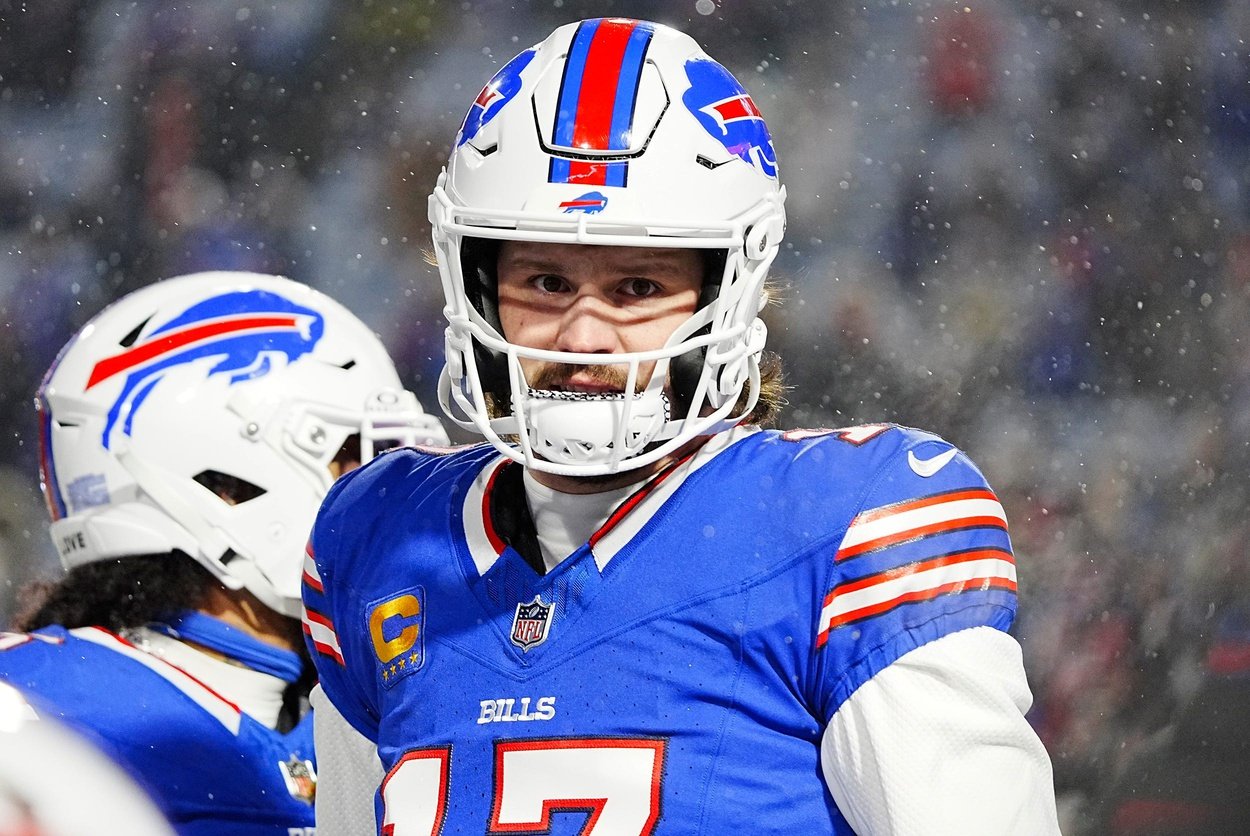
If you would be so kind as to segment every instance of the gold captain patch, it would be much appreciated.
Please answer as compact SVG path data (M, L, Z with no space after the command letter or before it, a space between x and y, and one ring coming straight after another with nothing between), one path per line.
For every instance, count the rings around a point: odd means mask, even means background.
M402 593L371 605L369 609L368 628L375 654L380 664L379 675L383 684L388 687L403 677L420 669L424 663L425 596L423 587L415 587Z

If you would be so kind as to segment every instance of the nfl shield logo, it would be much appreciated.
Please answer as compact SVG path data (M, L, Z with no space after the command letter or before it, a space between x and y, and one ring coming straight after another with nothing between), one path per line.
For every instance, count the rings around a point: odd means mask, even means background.
M312 762L308 760L302 760L297 756L292 754L288 761L279 763L284 781L291 796L310 805L314 803L316 787L316 775Z
M511 633L511 642L525 651L544 642L548 635L554 604L548 605L543 603L540 596L536 595L532 602L518 604Z

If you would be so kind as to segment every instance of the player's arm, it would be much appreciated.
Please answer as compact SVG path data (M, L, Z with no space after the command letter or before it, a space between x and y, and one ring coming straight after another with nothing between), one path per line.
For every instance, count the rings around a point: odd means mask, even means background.
M939 638L905 654L865 683L840 707L825 730L821 747L822 770L833 798L858 834L903 836L991 836L1059 833L1050 760L1037 736L1023 717L1032 702L1017 641L993 627L975 627Z
M316 799L316 823L319 836L374 836L377 832L375 816L375 793L384 775L374 743L351 726L318 686L312 691L311 700L314 712L314 729L318 766L318 785Z
M351 631L341 634L338 625L352 622L352 547L342 532L354 530L349 517L354 500L349 491L365 468L344 476L330 490L314 525L305 560L302 589L304 634L318 674L318 684L310 696L314 713L314 739L319 777L314 811L320 836L370 836L377 833L373 800L383 775L376 751L377 715L367 690L357 681L351 664L363 654Z
M833 798L861 836L872 834L1054 834L1058 829L1049 757L1023 715L1031 703L1018 643L1008 633L1016 610L1016 574L1005 514L996 496L973 463L942 439L897 428L866 444L892 445L861 500L835 554L819 620L818 663L826 723L821 750L822 770Z

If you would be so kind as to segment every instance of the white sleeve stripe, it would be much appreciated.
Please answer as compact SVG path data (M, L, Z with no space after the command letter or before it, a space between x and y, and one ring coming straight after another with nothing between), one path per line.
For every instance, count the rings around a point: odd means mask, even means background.
M341 663L344 662L336 632L328 619L304 608L302 621L304 630L309 636L317 650L335 659Z
M993 517L1006 524L1006 516L999 501L991 499L960 499L908 510L904 510L864 522L853 522L844 537L840 551L844 551L868 542L932 526L980 517Z
M310 549L306 549L303 566L303 580L312 588L319 592L324 592L322 580L317 569L316 564Z
M143 665L171 683L233 733L238 735L241 723L241 711L237 706L197 679L176 666L130 644L120 637L101 628L87 627L74 629L69 632L79 638L126 656Z
M1014 585L1017 576L1014 562L998 558L988 558L932 568L895 577L884 574L879 582L841 594L834 594L831 601L821 610L820 633L849 616L858 613L870 614L874 610L900 603L910 598L921 597L928 592L938 592L952 585L972 581L987 581L1004 580Z

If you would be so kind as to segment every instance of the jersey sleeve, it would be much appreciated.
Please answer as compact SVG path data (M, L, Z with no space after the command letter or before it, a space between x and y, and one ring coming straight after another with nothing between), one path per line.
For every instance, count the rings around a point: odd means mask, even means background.
M817 624L816 651L820 656L820 697L826 721L859 687L907 653L948 634L983 625L1006 632L1016 611L1016 571L1003 508L980 472L964 454L937 437L899 428L881 442L902 440L870 477L835 553Z
M375 821L375 792L384 776L375 745L352 727L341 715L318 685L311 694L318 754L318 782L315 808L317 831L320 836L374 836L377 832Z
M318 514L305 554L302 589L303 607L302 619L305 638L317 671L320 686L343 718L361 734L372 740L376 739L378 711L371 704L369 692L358 686L353 674L353 665L362 664L352 642L352 631L340 632L340 625L351 624L354 598L351 582L351 545L346 533L353 529L352 511L353 499L351 489L359 470L342 478L331 488Z
M846 701L826 728L821 745L821 768L832 795L857 834L889 833L898 836L996 836L1000 834L1059 834L1051 764L1044 747L1023 716L1031 703L1018 642L994 628L978 627L942 637L905 655L864 685Z

